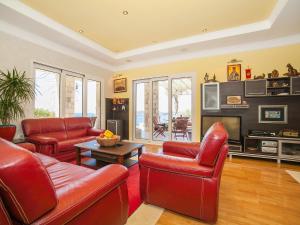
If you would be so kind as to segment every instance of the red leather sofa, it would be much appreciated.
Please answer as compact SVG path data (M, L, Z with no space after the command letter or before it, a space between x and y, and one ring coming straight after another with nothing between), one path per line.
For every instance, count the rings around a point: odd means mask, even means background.
M38 153L33 153L25 149L10 142L0 139L0 225L25 224L54 225L60 225L64 224L73 225L121 225L126 223L128 212L128 198L126 180L128 176L128 172L125 167L116 164L107 166L97 171L90 169L59 161L51 157Z
M147 203L155 205L197 218L210 223L216 222L218 213L218 203L219 189L222 169L228 152L228 147L227 143L228 135L226 131L221 123L215 123L207 132L201 143L188 143L166 142L163 145L163 150L161 154L147 153L143 153L139 159L140 169L140 185L142 198Z
M38 152L47 155L54 157L61 161L69 161L75 159L75 154L74 144L91 140L95 139L103 130L99 130L92 128L92 124L90 118L84 117L79 117L77 118L56 118L34 119L26 119L22 121L22 127L24 135L27 141L35 144Z

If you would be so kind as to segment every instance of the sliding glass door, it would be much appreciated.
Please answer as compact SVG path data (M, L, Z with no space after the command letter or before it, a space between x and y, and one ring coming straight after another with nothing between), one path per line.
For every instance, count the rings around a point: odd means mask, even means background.
M153 80L152 83L152 135L152 139L155 140L161 141L165 140L169 140L169 134L168 130L169 124L169 103L168 88L169 90L168 83L169 85L168 79L164 79L160 80Z
M143 80L135 83L134 87L135 89L135 130L134 135L135 133L135 138L140 139L149 139L151 134L151 124L150 126L151 120L151 110L150 105L151 107L150 98L150 82L145 80Z
M134 139L142 139L156 141L178 140L179 141L191 141L192 137L192 77L164 77L157 79L150 79L134 81Z
M172 140L190 141L192 136L192 82L191 78L176 78L172 80Z

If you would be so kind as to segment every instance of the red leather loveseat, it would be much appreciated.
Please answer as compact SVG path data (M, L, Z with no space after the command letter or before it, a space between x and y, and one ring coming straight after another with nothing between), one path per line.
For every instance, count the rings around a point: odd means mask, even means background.
M128 172L125 167L116 164L107 166L97 171L90 169L59 161L53 158L37 153L33 153L25 149L10 142L0 139L0 225L25 224L48 225L60 225L64 224L73 225L122 225L126 223L128 212L128 197L126 180L128 176Z
M92 128L92 126L90 118L84 117L79 117L77 118L55 118L33 119L26 119L22 121L22 127L24 135L27 141L35 144L36 146L37 152L54 157L61 161L69 161L75 159L75 153L74 144L87 141L92 140L104 130L99 130Z
M228 147L227 142L228 134L221 123L215 123L207 132L201 143L189 143L165 142L163 146L163 152L159 154L149 153L143 153L139 159L140 169L140 185L142 198L147 203L162 207L212 223L217 220L218 210L218 203L219 189L222 169L228 152Z

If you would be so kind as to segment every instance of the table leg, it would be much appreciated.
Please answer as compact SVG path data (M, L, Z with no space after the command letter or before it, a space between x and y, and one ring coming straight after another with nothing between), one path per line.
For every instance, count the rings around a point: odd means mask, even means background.
M117 160L117 163L123 165L124 165L124 157L123 156L119 156Z
M139 148L138 149L138 158L141 156L143 147Z
M81 165L81 148L77 147L76 148L76 163L77 165Z

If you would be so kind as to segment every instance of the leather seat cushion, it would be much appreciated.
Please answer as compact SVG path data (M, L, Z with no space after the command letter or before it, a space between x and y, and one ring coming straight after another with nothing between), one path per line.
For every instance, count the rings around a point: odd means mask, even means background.
M57 163L46 168L50 176L56 190L61 188L67 185L84 177L95 172L94 170L79 166L68 163L60 162Z
M58 142L57 149L60 153L61 152L67 151L74 150L74 145L80 143L90 141L95 139L95 137L93 136L87 136L85 137L78 138L74 139L71 139L63 141Z
M34 154L39 158L39 159L45 167L48 167L57 163L58 163L60 162L56 159L52 157L47 156L43 154L37 153Z

